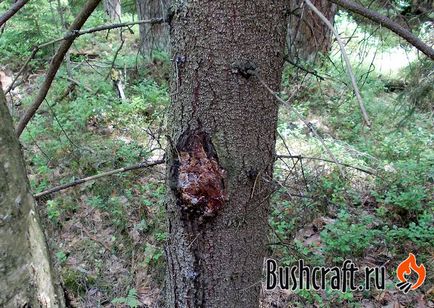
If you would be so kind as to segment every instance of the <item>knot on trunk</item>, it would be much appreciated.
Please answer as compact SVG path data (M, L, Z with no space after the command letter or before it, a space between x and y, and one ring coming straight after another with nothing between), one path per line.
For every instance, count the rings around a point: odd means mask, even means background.
M178 193L178 197L183 210L189 213L201 216L214 216L227 199L224 183L225 171L220 167L216 153L209 137L205 132L187 132L181 137L177 147L178 152L177 163L177 167L176 188Z
M232 67L233 73L237 73L241 74L244 78L248 79L252 76L256 75L257 73L257 65L253 62L249 60L245 60L247 61L236 61L232 63Z

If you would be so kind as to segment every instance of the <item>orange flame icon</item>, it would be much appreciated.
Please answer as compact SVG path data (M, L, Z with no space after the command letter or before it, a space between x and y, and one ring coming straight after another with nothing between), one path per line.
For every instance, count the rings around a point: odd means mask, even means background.
M397 276L400 281L397 285L398 288L406 294L410 289L415 290L421 286L425 280L426 276L426 270L423 264L417 266L415 255L410 252L408 258L399 264L397 268ZM416 283L411 283L406 280L405 275L411 275L412 271L416 272L418 276Z

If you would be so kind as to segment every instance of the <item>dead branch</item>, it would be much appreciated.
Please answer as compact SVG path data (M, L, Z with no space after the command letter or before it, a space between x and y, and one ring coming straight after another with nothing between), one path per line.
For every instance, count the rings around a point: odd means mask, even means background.
M156 18L152 19L146 20L141 20L133 22L128 22L113 24L103 25L83 30L76 29L76 30L70 28L69 32L62 37L51 40L36 47L38 49L66 40L73 38L76 38L83 35L102 31L115 29L124 27L128 27L132 25L149 23L150 24L158 24L166 22L166 18Z
M296 63L291 60L290 60L288 56L285 56L284 58L286 62L287 62L293 66L303 71L316 77L321 81L325 79L325 78L321 76L315 71L313 71L309 70L302 66Z
M327 162L336 164L337 163L344 167L351 168L370 175L376 175L373 171L367 170L359 167L344 163L336 162L335 161L321 158L313 157L309 157L298 155L278 155L280 154L276 155L276 158L286 158L295 159L293 158L300 159L315 160Z
M72 35L63 41L52 60L50 66L47 71L45 79L34 101L23 117L22 117L17 126L16 131L17 136L19 137L28 123L44 100L47 94L65 56L76 37L76 35ZM70 33L74 33L80 29L95 9L101 0L88 0L84 7L72 24L69 29Z
M0 15L0 27L2 27L4 23L17 13L29 0L19 0L13 4L10 9L5 12L1 17Z
M340 47L343 58L346 64L347 72L350 77L353 89L360 107L364 121L369 128L371 125L370 121L359 90L348 56L345 50L344 44L341 39L338 33L328 19L314 6L310 0L304 0L309 7L329 28L335 36Z
M90 232L84 225L81 225L81 228L87 236L88 237L95 242L99 244L104 248L105 248L108 253L109 251L110 253L111 249L106 243L101 240L100 240L92 234Z
M57 186L47 190L40 193L34 194L35 199L57 192L76 186L83 183L98 179L103 177L110 176L116 174L134 170L146 168L162 164L166 161L163 159L165 158L150 162L144 162L134 165L113 170L95 175L80 179L64 185Z
M332 152L331 151L326 145L324 141L312 125L310 125L296 109L292 107L288 99L288 101L283 100L276 92L271 89L259 75L256 71L249 70L248 73L253 75L257 77L260 82L267 90L269 92L282 104L286 107L294 112L297 116L313 133L318 139L324 149L336 164L339 170L340 174L343 179L345 179L345 174L343 169Z
M164 23L167 22L166 18L153 18L153 19L134 21L136 22L127 22L114 24L104 25L93 28L92 28L85 30L79 31L78 34L80 36L84 34L88 34L101 31L114 29L124 27L126 27L139 24L151 24L151 25Z
M65 78L65 79L76 85L77 85L85 89L87 92L92 93L92 89L83 84L76 80L72 78L68 77Z
M22 66L17 74L14 78L10 85L5 92L5 94L9 93L14 87L15 83L19 77L24 71L31 60L35 57L37 52L40 49L33 49L32 53Z
M426 55L432 60L434 60L434 49L429 46L422 41L412 33L387 17L362 6L356 3L349 0L328 0L346 9L362 16L366 18L387 28L405 40Z
M166 18L155 18L153 19L145 20L141 20L134 22L119 23L117 24L104 25L93 28L88 29L79 31L76 30L69 33L62 37L54 39L33 48L32 53L21 68L17 74L14 78L11 84L5 92L5 94L9 93L13 88L15 83L21 74L22 74L29 63L36 55L39 50L50 45L63 41L63 40L74 39L82 35L107 30L124 27L128 27L132 25L139 24L149 23L150 24L155 24L167 22Z

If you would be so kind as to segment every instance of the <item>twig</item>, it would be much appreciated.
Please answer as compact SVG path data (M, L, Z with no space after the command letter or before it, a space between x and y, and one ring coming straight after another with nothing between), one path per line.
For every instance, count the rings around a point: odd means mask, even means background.
M166 22L166 19L162 18L155 18L153 19L145 20L141 20L133 22L127 22L115 24L102 25L96 27L83 30L78 30L80 29L75 30L70 28L69 32L62 37L57 38L49 41L38 46L36 48L40 49L53 44L66 40L73 38L76 38L83 35L108 30L125 27L131 26L132 25L149 23L152 24L157 24Z
M157 18L146 20L141 20L133 22L127 22L116 24L105 25L80 31L77 29L81 28L82 24L74 30L74 26L77 20L82 15L84 8L81 14L78 16L76 20L70 28L70 32L64 36L50 41L35 47L32 52L32 53L21 68L9 87L6 91L6 93L11 91L16 81L26 68L30 61L35 57L37 52L41 49L48 46L59 42L64 41L52 61L47 73L46 78L38 94L38 97L25 115L18 125L16 132L19 137L27 124L33 116L47 94L49 89L66 53L74 40L78 37L87 34L107 30L131 26L131 25L148 23L153 24L163 23L167 21L163 18ZM60 54L61 48L67 46L68 46L67 50L62 55ZM98 2L101 0L90 0L90 2ZM56 63L55 61L60 61L60 63ZM38 106L35 105L38 101Z
M325 150L336 164L343 179L344 177L345 179L345 175L344 171L339 163L333 154L325 144L322 138L321 137L314 128L313 126L308 123L296 109L292 108L292 107L289 103L289 101L286 101L279 97L276 92L271 89L262 79L256 71L251 71L251 70L247 72L250 73L256 76L259 80L262 85L281 103L286 107L291 110L295 112L298 117L313 133L318 139Z
M167 20L163 18L156 18L154 19L146 20L142 20L134 22L130 22L115 24L105 25L80 31L74 31L65 35L65 36L51 40L47 42L37 46L33 48L32 53L21 68L17 75L15 77L11 84L5 92L5 95L12 90L15 83L18 78L23 72L31 60L35 57L37 52L43 48L56 43L73 38L76 38L82 35L111 29L123 27L128 27L132 25L148 23L153 24L163 23Z
M122 49L124 45L125 41L123 37L123 29L120 29L119 34L121 42L121 43L117 49L114 56L109 70L104 80L107 80L111 75L112 77L112 81L116 91L120 99L123 101L126 99L122 85L122 80L120 75L117 71L115 75L114 73L114 69L116 61L117 58L119 53ZM118 76L115 78L113 77Z
M37 47L32 50L32 53L28 58L20 69L16 76L14 78L12 82L5 92L5 94L9 93L13 88L15 83L19 77L23 72L26 68L29 63L36 55L36 54L40 49Z
M70 82L79 86L83 88L87 91L91 93L93 92L92 89L83 84L78 81L74 79L69 77L65 77L66 80L70 81Z
M81 228L88 237L95 242L99 244L109 252L111 251L111 249L107 244L100 240L90 233L90 232L86 227L82 225Z
M10 9L5 12L1 17L0 15L0 27L4 25L3 24L18 12L29 0L18 0L12 5Z
M277 134L281 140L285 148L290 156L292 156L292 154L285 140L281 134L277 131ZM293 160L295 159L291 159L294 166L297 163Z
M409 31L387 17L371 10L349 0L328 0L348 10L358 14L387 28L405 40L433 60L434 60L434 50Z
M293 66L307 73L311 74L321 80L324 80L325 78L319 75L314 71L311 71L290 60L288 57L287 55L284 60Z
M338 164L339 164L345 167L352 168L370 175L376 175L374 172L355 166L349 164L337 162L332 160L325 159L314 157L309 157L297 155L278 155L280 154L276 155L276 158L288 158L293 159L295 158L300 159L315 160Z
M82 30L81 31L71 32L62 37L48 43L55 43L60 41L65 40L71 37L85 35L83 34L88 34L96 32L114 29L118 28L127 27L132 25L143 24L158 24L167 22L168 21L164 18L153 18L153 19L134 21L136 22L128 22L98 26L93 28Z
M106 81L110 76L112 73L113 68L114 70L115 63L119 53L123 47L125 42L125 41L122 36L122 33L121 36L121 43L117 49L114 56L112 61L111 64L110 69L108 73L105 78Z
M28 123L34 115L41 104L44 100L48 92L60 66L63 61L64 57L68 51L73 42L77 36L73 35L63 41L52 60L50 66L47 71L45 79L34 101L23 117L22 117L17 126L16 131L17 136L19 137ZM72 24L70 28L71 33L75 33L81 28L88 18L99 4L100 0L88 0L84 7Z
M164 158L151 162L144 162L134 165L113 170L99 174L80 179L67 184L61 185L47 190L40 193L34 194L34 198L39 198L60 191L64 190L68 188L73 187L86 182L98 179L104 177L116 174L139 169L150 167L162 164L165 162Z
M285 184L281 182L276 179L271 177L267 175L265 177L265 174L262 178L269 183L273 183L276 184L282 188L283 188L285 193L292 199L292 197L304 198L308 199L312 199L312 197L303 195L301 194L294 194L289 191L287 186L283 185ZM274 192L275 192L278 190L276 189Z
M302 178L303 176L303 181L304 181L307 192L309 192L309 188L305 174L303 164L303 160L301 156L299 159L300 163Z
M353 88L361 110L363 118L367 126L370 127L371 123L368 115L358 88L354 74L351 68L351 65L343 43L338 33L328 19L314 6L310 0L304 0L305 2L312 10L330 29L333 33L340 47L343 58L346 64L348 74L349 74Z

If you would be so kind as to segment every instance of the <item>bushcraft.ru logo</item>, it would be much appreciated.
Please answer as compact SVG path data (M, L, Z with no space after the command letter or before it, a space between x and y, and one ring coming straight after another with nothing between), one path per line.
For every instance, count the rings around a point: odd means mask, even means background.
M289 290L305 289L322 290L328 289L339 290L343 292L350 291L361 291L373 288L380 290L385 290L386 270L384 266L378 267L365 267L362 271L350 260L345 260L340 267L310 267L305 265L304 260L299 260L296 265L289 267L284 267L278 266L277 262L273 259L267 259L265 264L266 276L266 289L270 290L277 288ZM396 285L398 289L405 293L418 288L424 283L426 276L426 270L423 264L417 265L415 254L409 253L408 257L397 266L396 275L399 281ZM356 284L356 276L361 283Z
M299 260L295 266L289 267L280 267L274 259L266 259L266 288L270 290L278 287L282 289L292 289L290 290L303 289L324 290L328 287L334 290L339 290L343 292L359 290L368 290L372 287L381 290L385 290L385 281L386 271L384 266L371 268L367 267L362 271L350 260L345 260L341 267L336 266L331 268L325 267L310 267L305 265L303 260ZM364 275L364 283L356 285L356 273Z
M410 290L415 290L421 286L424 282L426 277L426 270L424 264L417 265L415 254L409 253L409 257L399 264L397 268L396 275L400 282L396 285L402 292L406 293ZM416 282L411 282L404 276L409 276L413 274L417 276Z

